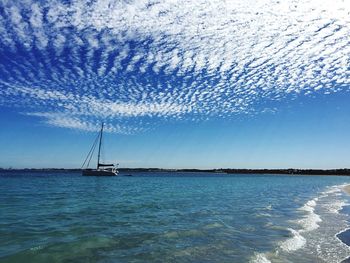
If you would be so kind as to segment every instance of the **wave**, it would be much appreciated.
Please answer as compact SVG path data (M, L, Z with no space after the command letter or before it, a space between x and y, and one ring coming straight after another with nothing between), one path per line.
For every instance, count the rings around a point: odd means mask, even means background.
M345 206L350 204L348 203L343 200L333 200L333 201L324 205L324 206L328 212L336 214L339 214L339 211ZM343 185L338 185L330 187L325 191L322 193L324 197L329 196L339 196L343 194L343 188L347 186L349 186L349 184L341 184Z
M263 253L256 253L253 258L254 259L250 260L250 263L270 263L272 262L268 259L267 258L265 254Z
M280 243L280 248L285 251L289 252L297 250L301 248L306 244L307 240L302 234L318 229L320 227L319 223L322 222L321 216L314 211L316 207L320 198L323 198L331 196L336 197L341 195L342 189L346 184L331 186L324 191L320 193L319 197L314 198L308 201L301 207L297 209L306 213L301 219L294 221L302 228L298 230L291 228L287 228L291 233L292 237ZM330 213L337 214L345 205L349 204L343 200L332 200L331 202L322 204L323 208Z
M292 237L284 241L280 244L280 248L281 248L285 251L289 252L297 250L301 248L306 244L306 240L300 233L300 232L291 228L288 228L292 235Z
M323 196L326 195L330 195L332 194L336 196L341 195L341 194L344 190L344 187L349 186L350 186L350 184L346 183L338 185L336 185L328 187L325 191L321 193Z
M313 199L308 201L303 207L299 208L299 210L307 212L308 214L301 219L297 221L298 224L302 226L302 228L299 232L308 232L316 229L320 226L319 225L318 223L322 222L322 221L321 217L317 214L315 213L315 209L318 199L319 198L315 198Z
M342 210L344 206L348 205L350 204L346 202L341 200L339 200L337 201L326 205L326 208L329 212L337 214Z
M303 229L300 230L301 234L303 232L308 232L316 229L319 228L319 224L318 223L322 222L322 221L321 217L317 214L315 213L311 213L306 217L297 221L302 227Z
M297 209L303 215L297 219L292 221L294 226L287 228L289 232L289 238L278 242L277 245L273 251L262 253L255 253L249 262L254 263L271 263L271 261L282 262L301 262L302 254L306 253L305 255L310 262L315 262L318 260L331 263L340 262L345 259L350 259L350 247L345 244L340 238L343 232L350 231L349 223L347 222L346 215L339 211L346 205L349 205L348 199L343 191L343 187L350 184L343 184L328 187L323 191L318 192L317 197L309 200ZM302 250L300 253L295 251ZM291 261L289 259L296 259Z
M297 250L301 248L306 244L306 239L300 233L312 231L320 227L318 223L322 221L321 217L315 213L315 208L317 204L318 198L313 199L308 201L301 207L297 210L303 211L307 213L303 218L296 221L301 227L300 231L292 228L288 228L292 236L292 237L280 243L280 248L285 251L289 252Z

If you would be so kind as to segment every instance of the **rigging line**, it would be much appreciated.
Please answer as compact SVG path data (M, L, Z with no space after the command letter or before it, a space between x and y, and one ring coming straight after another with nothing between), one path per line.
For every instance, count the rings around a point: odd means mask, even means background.
M84 167L86 163L89 158L91 159L91 157L94 151L97 140L99 136L97 136L87 156L82 166L82 168Z
M102 164L105 160L106 162L105 158L106 154L105 156L105 150L104 143L105 145L104 141L106 140L102 140L101 143L101 148L100 161Z
M99 167L100 162L101 146L103 136L103 132L104 124L102 121L102 124L100 134L100 139L99 144L98 155L97 166L97 170Z
M90 156L90 158L88 162L87 167L88 167L93 156L93 153L96 147L97 143L97 140L95 144L94 143L94 148Z
M86 162L89 158L90 155L90 159L89 161L90 163L91 157L96 146L96 144L100 135L101 134L98 134L88 154L82 166L80 167L83 168ZM89 165L89 163L87 164Z

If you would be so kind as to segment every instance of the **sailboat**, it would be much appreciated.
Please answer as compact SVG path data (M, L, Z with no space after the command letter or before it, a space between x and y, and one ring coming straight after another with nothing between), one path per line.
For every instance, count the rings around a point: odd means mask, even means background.
M100 163L101 151L102 141L103 137L103 133L104 123L102 123L101 129L92 146L82 166L82 175L85 176L114 176L118 175L118 171L117 168L114 164L106 164ZM97 165L96 169L84 168L85 164L87 164L86 167L88 167L93 155L95 149L97 144L98 141L98 152Z

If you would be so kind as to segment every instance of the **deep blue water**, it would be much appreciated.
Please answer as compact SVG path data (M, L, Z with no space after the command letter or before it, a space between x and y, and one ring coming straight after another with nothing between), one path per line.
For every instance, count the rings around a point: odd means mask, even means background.
M341 185L350 184L350 177L318 176L242 175L159 173L136 174L132 177L84 177L77 173L29 173L3 172L0 177L0 262L271 262L339 262L350 255L349 247L336 236L348 227L349 213L343 213L341 208L349 202L349 197L341 190Z

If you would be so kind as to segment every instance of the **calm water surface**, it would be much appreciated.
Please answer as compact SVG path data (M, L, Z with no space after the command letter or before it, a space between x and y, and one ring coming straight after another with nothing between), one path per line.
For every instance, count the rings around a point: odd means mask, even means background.
M349 226L346 206L349 198L341 189L341 185L350 183L350 177L316 176L285 176L239 175L159 173L136 174L132 177L83 177L78 173L29 173L3 172L0 177L0 262L339 262L350 255L349 247L335 237Z

